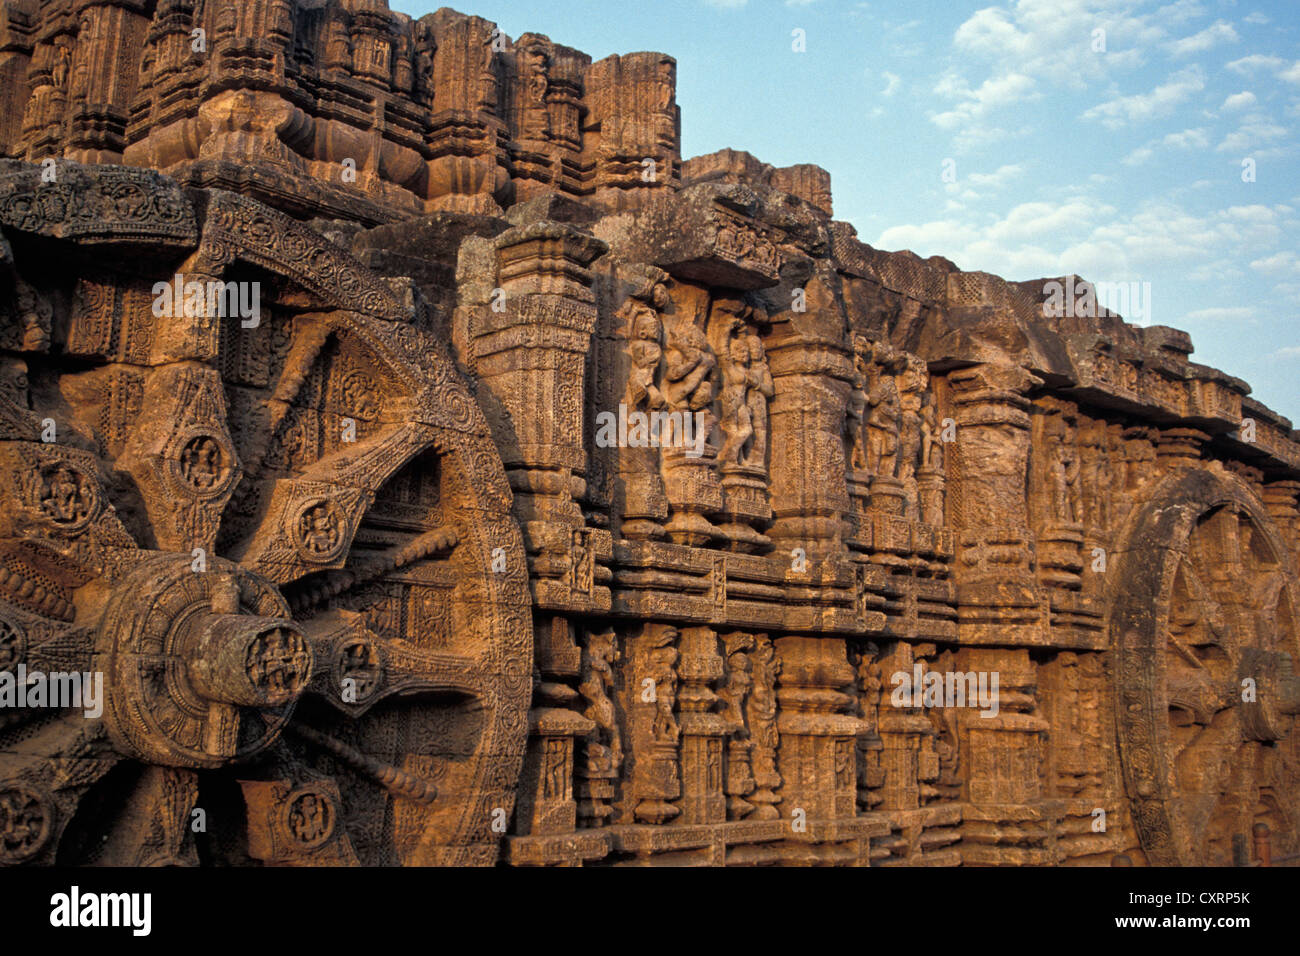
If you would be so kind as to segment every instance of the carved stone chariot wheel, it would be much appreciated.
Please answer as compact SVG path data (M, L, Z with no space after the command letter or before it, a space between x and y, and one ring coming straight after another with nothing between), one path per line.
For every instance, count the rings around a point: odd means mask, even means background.
M186 195L171 181L143 170L63 165L53 190L30 165L0 167L0 651L0 668L34 684L52 674L102 676L102 698L0 709L0 863L139 864L487 863L494 861L522 761L531 681L531 623L522 545L503 469L481 412L442 354L418 329L421 306L408 289L381 281L313 231L250 200L219 192ZM202 281L258 283L259 319L157 308L156 283L177 274Z
M1241 865L1248 860L1252 829L1262 822L1272 831L1276 855L1300 852L1300 796L1288 784L1300 770L1300 682L1293 671L1300 651L1296 622L1297 581L1292 559L1260 503L1237 478L1215 468L1179 473L1165 479L1128 524L1128 546L1117 567L1118 584L1111 631L1118 664L1116 710L1123 775L1135 824L1148 861L1157 865Z

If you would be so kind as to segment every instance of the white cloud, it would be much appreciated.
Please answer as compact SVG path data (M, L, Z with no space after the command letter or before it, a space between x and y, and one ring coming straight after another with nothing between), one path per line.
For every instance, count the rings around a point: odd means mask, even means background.
M953 138L953 148L956 153L963 154L979 149L1008 138L1011 134L1001 127L984 126L977 124L960 131Z
M1244 22L1254 25L1263 25L1270 22L1269 18L1265 15L1259 12L1254 12L1244 17Z
M1277 71L1286 65L1286 61L1279 57L1275 56L1259 54L1253 54L1231 62L1226 65L1228 69L1243 75L1251 75L1256 71Z
M999 66L999 72L1020 72L1076 89L1085 87L1089 81L1107 80L1115 71L1141 64L1144 50L1168 36L1163 22L1178 18L1168 7L1150 15L1134 16L1129 12L1133 4L1122 0L1013 0L1005 6L989 6L977 11L958 27L953 39L954 48L965 57L982 57ZM1105 52L1094 51L1097 30L1104 31Z
M1203 128L1196 128L1168 134L1161 140L1162 144L1171 148L1184 149L1204 149L1208 147L1209 141L1208 131Z
M1292 251L1282 250L1270 256L1252 261L1249 266L1257 271L1272 275L1283 275L1295 272L1300 272L1300 261Z
M1188 312L1183 315L1181 321L1188 323L1214 322L1253 323L1255 319L1255 312L1252 308L1244 307L1211 307Z
M1149 201L1126 215L1094 198L1078 197L1068 201L1019 203L1003 216L990 221L974 214L955 212L941 220L886 229L874 244L883 249L909 248L923 256L942 253L965 269L987 270L1016 280L1074 272L1099 281L1147 281L1153 276L1173 270L1182 281L1221 281L1241 275L1249 250L1275 248L1285 239L1283 206L1245 205L1204 212L1167 201Z
M1083 118L1098 120L1111 129L1120 128L1127 124L1144 122L1167 114L1193 94L1202 91L1205 85L1203 76L1199 68L1193 67L1171 75L1166 82L1147 93L1119 97L1093 107L1084 112Z
M1300 61L1298 61L1278 74L1279 78L1289 83L1300 84Z
M1155 18L1167 21L1171 24L1178 24L1205 15L1205 9L1199 0L1175 0L1175 2L1160 8L1156 13Z
M886 97L892 97L901 85L901 78L896 74L886 71L882 71L882 76L886 81L886 85L885 89L881 91L880 95Z
M1244 117L1238 129L1226 135L1216 148L1217 152L1223 153L1244 154L1286 136L1287 129L1275 123L1262 113L1254 112Z
M994 173L973 173L968 176L969 181L975 185L988 187L996 189L1004 186L1012 180L1022 177L1024 170L1024 166L1020 164L1009 164L999 167Z
M934 88L934 93L959 101L952 109L942 113L930 115L931 120L942 129L951 130L969 126L984 119L991 111L1034 97L1034 80L1025 75L1013 73L987 80L976 89L971 89L963 79L952 74L943 76Z
M1191 36L1171 42L1168 46L1170 54L1176 57L1186 56L1208 50L1222 42L1238 42L1240 38L1234 28L1227 22L1220 20L1210 26Z
M1135 166L1144 164L1150 160L1154 154L1154 150L1148 146L1144 146L1136 149L1123 158L1122 162L1124 165Z
M1249 91L1244 91L1240 93L1229 95L1220 108L1225 111L1234 111L1251 107L1257 104L1257 100L1254 94Z

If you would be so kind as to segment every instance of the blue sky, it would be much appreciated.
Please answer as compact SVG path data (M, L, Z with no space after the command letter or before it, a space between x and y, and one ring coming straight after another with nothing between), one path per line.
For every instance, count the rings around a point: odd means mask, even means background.
M456 8L494 20L511 38L532 31L600 58L616 51L659 50L677 57L684 158L732 146L777 166L812 161L832 173L836 217L854 223L862 239L882 248L945 255L963 269L992 271L1015 281L1073 272L1099 282L1150 282L1151 323L1187 329L1197 349L1193 358L1248 380L1256 397L1300 423L1300 0L870 0L606 0L467 0ZM437 6L392 0L392 7L417 17ZM794 30L804 31L806 51L794 51ZM1254 182L1242 181L1246 159L1254 163ZM957 178L944 182L945 160Z

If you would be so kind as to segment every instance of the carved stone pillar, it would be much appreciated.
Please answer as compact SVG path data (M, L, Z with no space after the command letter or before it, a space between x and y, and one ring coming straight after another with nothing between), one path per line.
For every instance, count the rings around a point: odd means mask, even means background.
M574 710L580 694L568 683L580 674L580 651L573 639L568 620L558 616L548 620L539 620L535 627L536 676L532 708L529 713L529 742L520 784L514 832L520 835L538 835L572 832L576 825L577 805L574 797L575 741L591 732L596 724Z
M1031 570L1031 537L1027 519L1027 478L1030 447L1029 403L1023 393L1041 381L1018 366L988 364L953 371L949 376L957 428L956 441L949 445L949 515L958 532L960 555L955 567L959 633L964 642L981 643L1035 642L1045 639L1037 584Z
M48 155L58 155L57 145L62 132L71 73L71 63L75 41L71 33L63 32L37 41L32 52L27 80L31 95L24 108L21 129L23 151L28 161L36 161Z
M500 117L501 68L503 35L488 21L479 17L465 17L445 7L421 20L433 24L432 76L429 85L433 91L432 126L426 134L433 158L428 160L427 208L480 213L501 213L497 202L509 205L510 193L504 145L506 129Z
M683 796L679 804L682 811L676 822L684 824L719 823L726 819L723 748L728 726L726 719L714 710L720 700L711 687L724 673L724 661L717 651L717 637L709 627L692 627L681 631L679 673L682 684L678 697L681 734L681 768Z
M30 95L27 79L33 50L33 30L26 11L14 4L6 4L0 12L0 92L0 133L0 143L9 148L16 146L20 131L24 107Z
M73 49L67 88L69 103L68 125L63 154L65 158L88 163L121 162L131 97L135 91L135 75L121 69L122 51L139 49L150 22L131 4L84 5L80 14L76 45Z
M970 864L1049 865L1056 863L1056 828L1061 802L1047 799L1042 787L1046 735L1051 725L1037 713L1036 668L1025 649L963 648L955 655L955 667L961 672L986 675L991 690L993 673L998 674L995 714L988 708L967 707L958 712L963 766L968 767L966 785L968 805L964 813L963 859Z
M781 452L772 459L771 482L774 522L768 533L782 552L801 546L809 555L838 551L851 510L849 497L844 425L853 374L852 356L841 340L800 326L796 312L776 316L766 344L775 390L771 408L770 445ZM833 310L835 300L820 282L809 282L806 291L808 309Z
M883 744L880 734L880 713L887 703L881 699L882 688L880 650L875 644L869 643L860 649L850 648L849 659L856 672L857 714L862 722L862 730L857 740L858 804L860 812L871 812L883 802L881 789L885 782L885 771L882 764Z
M882 657L878 667L883 692L877 729L880 743L879 763L882 773L879 810L912 810L921 806L921 780L923 776L933 779L937 774L922 773L923 744L936 733L933 724L925 714L921 684L915 677L926 672L926 667L917 660L916 650L912 645L898 642Z
M473 357L482 386L480 396L515 494L515 511L523 528L538 605L543 607L608 606L608 589L596 586L581 565L595 553L608 559L610 548L607 532L587 528L577 502L585 494L586 457L582 431L585 364L597 318L588 264L605 250L604 244L571 226L543 219L507 230L496 239L498 292L476 310L471 331Z
M1297 504L1297 497L1300 493L1300 481L1275 481L1264 485L1263 493L1265 505L1270 515L1276 520L1284 535L1286 542L1292 553L1292 559L1295 560L1300 552L1300 508Z
M1194 466L1202 460L1204 446L1210 441L1210 436L1202 431L1190 428L1171 428L1158 430L1155 437L1155 463L1162 472L1168 472Z
M781 817L789 820L795 810L802 809L810 821L856 816L856 743L864 723L852 713L857 700L844 690L852 686L856 676L846 657L844 642L840 639L792 636L775 640L781 664L777 696L780 707L778 726L780 734L779 765L782 783L780 794Z

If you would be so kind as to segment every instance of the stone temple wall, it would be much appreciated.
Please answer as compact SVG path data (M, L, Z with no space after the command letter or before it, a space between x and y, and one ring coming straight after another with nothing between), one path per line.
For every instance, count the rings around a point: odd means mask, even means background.
M1296 601L1300 455L1290 422L1249 398L1246 383L1191 361L1188 335L1093 308L1091 286L1073 275L1021 283L868 246L832 214L829 174L811 164L778 169L733 150L681 161L672 57L642 52L596 61L533 33L511 40L486 21L444 9L414 21L376 1L5 1L0 10L0 546L0 863L195 864L975 864L1246 863L1261 823L1279 855L1300 852ZM102 712L5 699L24 672L103 675ZM1064 316L1050 301L1053 280L1071 297Z

